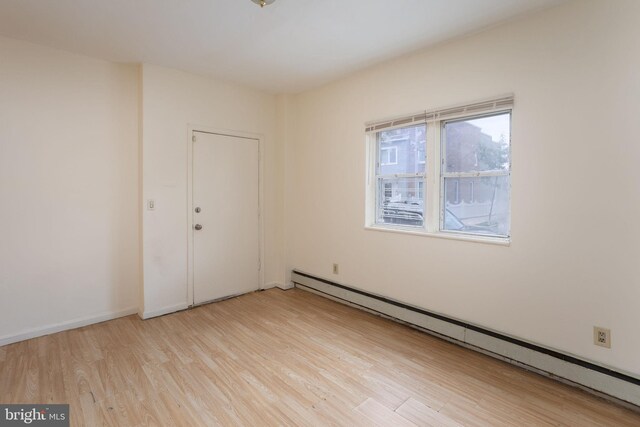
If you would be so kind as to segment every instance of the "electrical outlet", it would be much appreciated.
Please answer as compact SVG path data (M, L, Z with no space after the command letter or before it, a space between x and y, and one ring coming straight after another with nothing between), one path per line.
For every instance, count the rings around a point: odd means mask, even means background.
M333 266L333 274L339 274L339 265L336 263L334 263Z
M611 348L611 331L605 328L594 326L594 344L600 346L607 348Z
M150 210L155 210L155 200L153 199L149 199L147 202L147 209Z

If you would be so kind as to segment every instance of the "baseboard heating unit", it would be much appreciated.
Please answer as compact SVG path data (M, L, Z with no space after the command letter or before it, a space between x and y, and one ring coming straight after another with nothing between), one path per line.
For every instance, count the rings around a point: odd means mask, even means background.
M538 373L617 401L640 411L640 378L564 353L440 314L431 312L408 304L328 280L304 272L293 270L292 281L297 287L401 322L457 344L525 368Z

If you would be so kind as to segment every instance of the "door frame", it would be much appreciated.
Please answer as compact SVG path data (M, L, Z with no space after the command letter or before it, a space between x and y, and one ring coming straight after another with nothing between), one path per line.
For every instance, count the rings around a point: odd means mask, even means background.
M258 206L258 211L259 219L258 224L259 230L258 234L259 256L259 282L257 290L264 289L265 266L264 257L264 168L263 161L264 135L256 133L226 129L203 125L189 124L187 135L187 231L187 302L190 307L194 305L194 274L193 213L193 138L194 132L198 132L240 138L257 140L258 144L258 156L259 162L258 181L258 191L259 195Z

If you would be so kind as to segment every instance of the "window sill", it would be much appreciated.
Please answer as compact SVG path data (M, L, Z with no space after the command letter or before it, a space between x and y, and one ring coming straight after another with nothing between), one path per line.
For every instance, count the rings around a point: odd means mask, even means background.
M369 225L364 227L366 230L386 232L422 236L445 239L497 245L502 246L510 246L511 242L510 238L504 238L487 236L471 235L453 232L449 233L445 232L429 232L419 228L414 227Z

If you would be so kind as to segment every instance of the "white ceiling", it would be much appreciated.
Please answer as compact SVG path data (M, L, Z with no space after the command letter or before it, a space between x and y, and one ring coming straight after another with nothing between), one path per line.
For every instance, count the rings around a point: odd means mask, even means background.
M272 5L262 9L248 0L0 0L0 35L25 40L117 62L156 64L214 76L274 92L297 92L326 82L378 62L438 43L530 11L557 4L564 0L278 0Z

